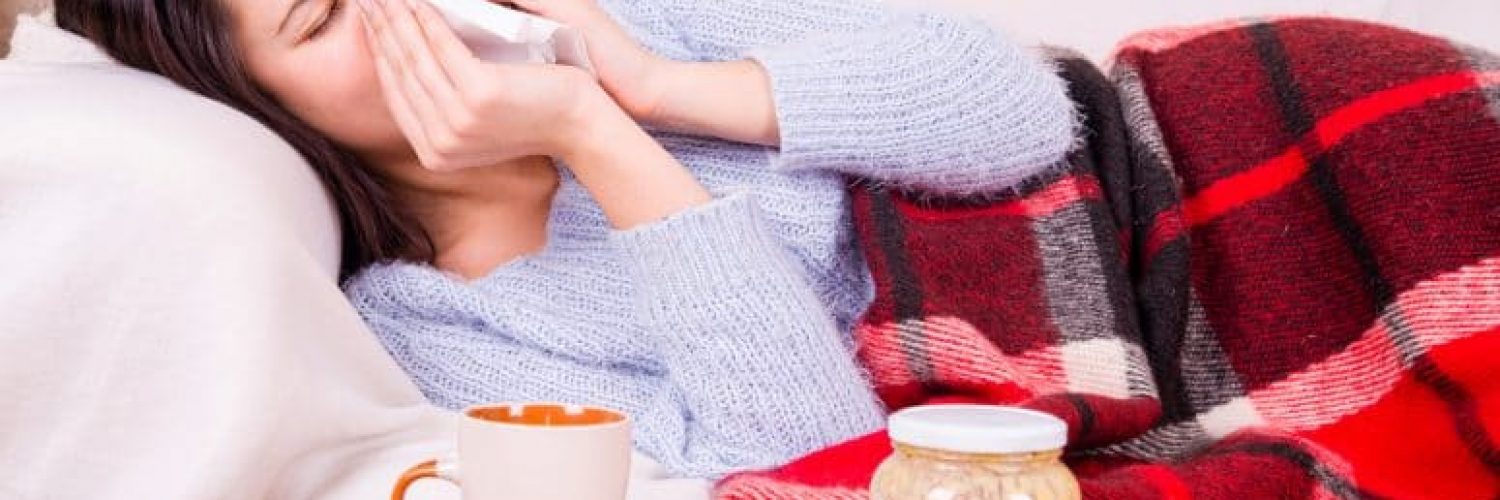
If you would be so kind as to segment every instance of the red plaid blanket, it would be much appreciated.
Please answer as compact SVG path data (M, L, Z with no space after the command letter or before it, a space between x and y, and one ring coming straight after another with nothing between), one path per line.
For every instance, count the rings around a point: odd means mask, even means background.
M880 394L893 409L920 403L971 401L1023 405L1051 412L1070 422L1069 460L1088 498L1126 499L1401 498L1500 499L1500 125L1500 58L1437 39L1385 27L1339 20L1305 19L1152 32L1124 43L1110 81L1080 57L1057 58L1087 121L1087 146L1070 157L1071 169L1002 201L968 202L858 188L857 223L880 294L858 332L860 354ZM723 499L865 499L872 470L891 450L882 433L817 452L780 470L734 476L719 485Z

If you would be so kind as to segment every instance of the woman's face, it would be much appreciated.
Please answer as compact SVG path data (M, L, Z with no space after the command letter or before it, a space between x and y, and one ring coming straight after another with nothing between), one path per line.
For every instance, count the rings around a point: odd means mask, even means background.
M363 31L362 20L351 0L222 0L232 15L234 37L247 67L256 84L302 120L343 146L362 153L380 154L406 147L406 142L385 105Z

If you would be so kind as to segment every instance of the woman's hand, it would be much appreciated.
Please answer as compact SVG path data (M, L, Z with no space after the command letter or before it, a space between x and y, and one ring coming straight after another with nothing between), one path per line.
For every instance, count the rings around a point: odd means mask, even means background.
M592 0L513 0L512 4L524 10L570 25L584 34L590 56L603 86L628 114L637 121L667 130L755 144L778 145L781 138L768 76L760 64L748 60L706 63L672 61L648 52Z
M414 0L356 0L362 12L377 72L387 104L424 167L440 172L491 164L527 156L564 156L580 141L574 136L593 115L614 105L587 73L567 66L488 64L476 58L429 4Z
M522 10L566 24L582 33L586 41L587 49L602 86L631 117L643 123L656 124L662 119L662 109L673 67L679 64L649 52L601 8L595 0L513 0L507 2Z
M683 166L635 123L587 74L573 67L537 64L491 64L480 61L467 49L434 9L421 0L357 0L363 12L387 103L427 169L448 170L488 165L523 156L544 155L560 157L617 228L629 228L657 220L710 200L709 194Z

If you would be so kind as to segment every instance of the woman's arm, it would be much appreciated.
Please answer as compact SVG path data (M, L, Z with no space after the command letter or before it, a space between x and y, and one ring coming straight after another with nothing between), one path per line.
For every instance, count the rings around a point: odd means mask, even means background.
M651 323L641 336L627 341L651 345L660 355L662 368L639 366L627 360L576 354L569 344L596 345L599 338L582 331L576 339L560 338L554 330L510 324L511 317L494 317L475 322L445 320L432 314L428 303L415 304L404 290L411 273L437 273L431 270L375 266L349 283L348 295L389 352L435 403L450 408L495 401L556 401L613 407L632 415L636 447L679 476L713 478L735 472L775 467L812 451L877 429L882 424L881 411L834 333L797 326L822 323L811 314L773 325L777 319L735 309L780 306L755 296L738 294L736 303L710 304L703 312L718 311L735 315L705 323L703 313L691 312L677 319ZM635 297L644 315L650 304L662 305L662 315L700 304L652 291ZM527 311L528 322L568 313L560 309L535 308ZM703 215L688 212L667 224L698 224ZM731 291L720 285L693 288L717 295ZM616 239L640 240L643 235L620 235ZM746 328L736 328L730 321L742 321ZM541 343L533 336L548 333Z
M599 339L583 331L574 339L548 337L543 344L502 316L474 322L434 318L426 304L410 305L410 294L392 292L410 283L402 274L426 271L376 266L349 283L349 296L395 358L435 402L451 408L487 401L550 400L615 407L633 415L637 448L681 476L715 478L736 472L774 467L821 448L877 430L883 423L883 410L826 310L763 221L752 194L739 192L636 229L613 232L608 240L619 252L632 284L641 337L631 338L659 356L661 369L633 365L627 360L577 354L568 344L594 345ZM526 321L546 321L549 314L570 314L562 309L528 309Z
M660 109L663 122L705 125L709 131L769 129L752 114L736 108L750 102L774 109L780 149L776 166L787 170L824 169L946 193L964 194L998 192L1059 163L1074 144L1074 111L1061 79L1034 54L1012 43L981 21L925 12L899 12L865 0L802 0L750 7L745 0L686 2L696 22L687 22L690 37L703 43L701 50L727 55L735 52L754 61L765 74L741 77L739 85L725 85L733 65L748 62L708 63L696 70L672 69L662 81L672 89ZM757 34L746 23L793 24ZM760 11L753 19L746 11Z
M882 410L827 311L805 277L767 227L751 194L739 193L713 199L682 166L595 85L557 94L571 97L561 109L536 109L539 104L516 91L557 92L552 86L580 85L576 69L538 66L519 68L483 64L474 59L428 5L389 2L364 6L376 42L383 87L403 125L403 131L444 168L462 168L528 148L559 157L591 193L617 229L608 240L622 256L636 293L637 313L667 370L651 406L643 409L655 424L678 428L682 432L643 434L656 459L682 473L714 476L746 468L770 466L828 444L876 429L881 423ZM570 363L563 355L512 347L500 352L539 367ZM574 364L584 372L620 371L616 381L645 376L622 367ZM422 111L423 101L442 102L455 101L448 109ZM522 78L547 79L548 89L532 88ZM514 383L534 382L533 375L519 378Z
M666 367L665 381L649 409L662 428L641 437L648 453L672 470L692 476L715 477L737 471L774 466L821 447L877 429L883 423L882 410L829 313L800 270L768 228L751 193L735 193L702 203L703 189L674 158L610 102L611 111L592 114L591 124L562 157L618 229L609 240L622 256L636 293L637 311Z
M580 25L592 37L604 38L597 59L607 59L600 80L634 117L666 129L781 147L775 166L786 170L825 169L953 194L998 192L1059 163L1074 144L1075 115L1061 79L1037 55L1014 44L979 20L922 11L900 11L871 0L801 0L770 2L751 0L661 0L681 33L708 62L673 62L649 57L602 14L588 14L594 0L522 0L518 4Z
M879 429L883 422L882 409L824 305L767 226L751 193L738 193L650 225L613 234L609 241L625 256L626 267L637 288L637 309L662 357L671 390L671 406L685 421L684 433L678 441L654 443L653 455L665 464L694 475L714 477L748 469L775 466L822 447Z
M710 136L733 141L771 146L780 145L782 141L779 118L774 100L772 82L763 66L751 59L719 62L687 62L667 61L658 68L656 79L663 97L643 121L664 129L684 133Z

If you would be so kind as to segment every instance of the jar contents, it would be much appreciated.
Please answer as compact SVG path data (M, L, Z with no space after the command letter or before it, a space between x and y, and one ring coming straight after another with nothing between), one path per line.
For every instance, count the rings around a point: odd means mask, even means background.
M1061 460L1061 451L1066 442L1066 424L1052 415L1023 409L976 405L943 405L907 408L891 416L888 430L896 451L877 469L871 488L873 500L1079 500L1081 495L1075 478Z

